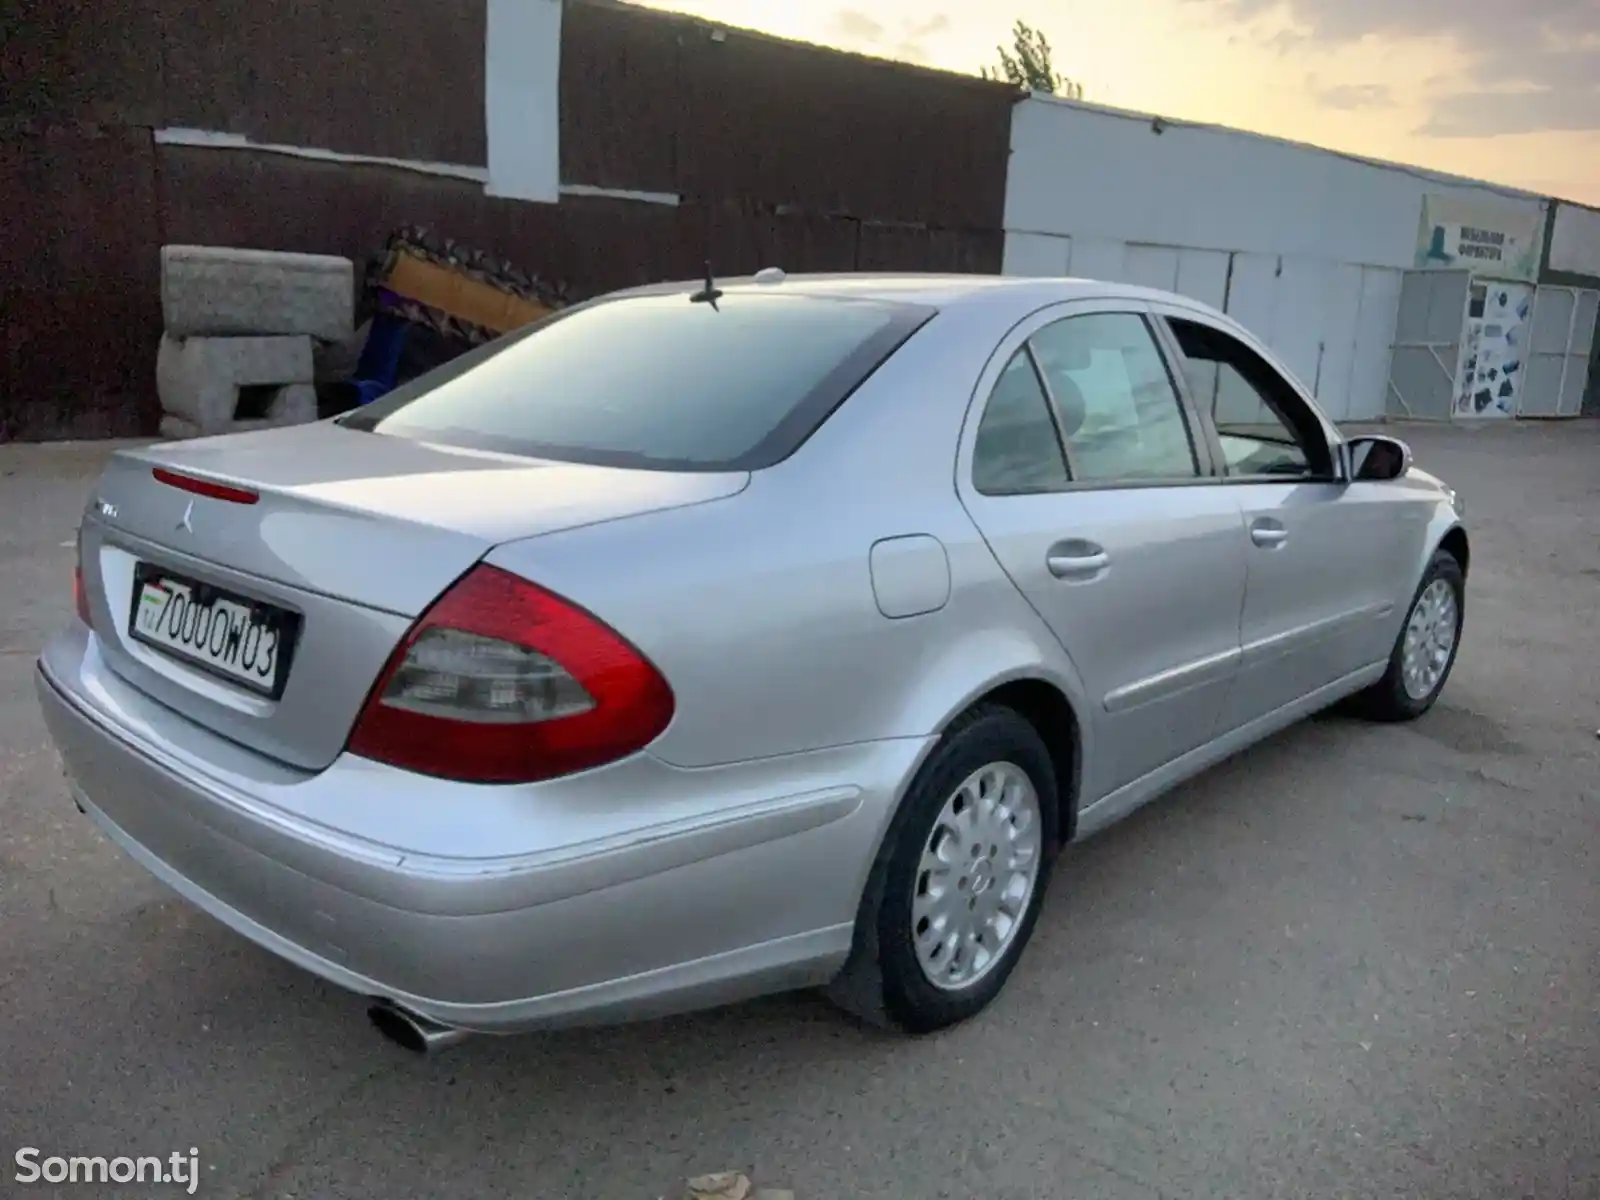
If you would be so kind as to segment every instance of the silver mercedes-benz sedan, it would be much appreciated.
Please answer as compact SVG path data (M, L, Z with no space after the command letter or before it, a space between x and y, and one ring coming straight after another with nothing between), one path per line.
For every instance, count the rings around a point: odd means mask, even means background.
M1458 499L1391 438L1343 437L1271 351L1227 316L1180 296L1093 281L920 276L782 276L645 288L590 301L479 349L350 414L304 427L121 450L110 458L80 526L76 616L39 659L37 689L80 807L125 851L182 895L251 940L372 1002L375 1022L402 1044L429 1049L464 1035L656 1015L817 984L862 1017L917 1033L973 1016L999 993L1037 921L1055 852L1270 733L1345 698L1381 720L1413 719L1436 701L1459 647L1469 550Z

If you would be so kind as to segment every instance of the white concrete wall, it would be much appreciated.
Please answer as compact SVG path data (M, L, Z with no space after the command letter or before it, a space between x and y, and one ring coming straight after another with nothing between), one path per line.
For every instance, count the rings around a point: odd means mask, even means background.
M1336 420L1365 420L1385 413L1388 364L1403 272L1415 263L1424 195L1443 194L1490 202L1542 218L1545 203L1539 197L1412 169L1379 165L1320 150L1224 129L1168 123L1154 133L1152 118L1034 97L1014 109L1007 188L1005 270L1009 274L1084 276L1167 288L1227 310L1275 349Z
M1561 202L1557 207L1553 227L1548 265L1553 270L1564 271L1600 277L1600 210L1579 207Z
M558 202L561 190L559 147L559 86L562 9L561 0L488 0L485 54L485 110L488 156L488 195L550 203Z

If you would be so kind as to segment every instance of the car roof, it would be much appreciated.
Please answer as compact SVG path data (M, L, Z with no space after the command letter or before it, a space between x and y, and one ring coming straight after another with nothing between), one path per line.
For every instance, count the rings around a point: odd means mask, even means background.
M1206 312L1216 311L1196 300L1167 291L1093 279L1071 277L1051 278L958 274L905 273L822 273L789 275L772 282L760 282L752 276L717 278L716 285L724 291L756 291L844 297L921 304L943 309L977 306L1015 306L1020 314L1048 304L1081 299L1125 299L1177 303ZM616 296L669 295L702 289L704 279L656 284L612 293Z

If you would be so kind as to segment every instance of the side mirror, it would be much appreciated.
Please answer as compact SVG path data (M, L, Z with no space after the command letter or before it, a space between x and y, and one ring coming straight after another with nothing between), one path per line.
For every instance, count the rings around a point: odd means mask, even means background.
M1402 440L1380 435L1360 435L1344 443L1348 481L1387 481L1401 478L1411 469L1413 458L1409 447Z

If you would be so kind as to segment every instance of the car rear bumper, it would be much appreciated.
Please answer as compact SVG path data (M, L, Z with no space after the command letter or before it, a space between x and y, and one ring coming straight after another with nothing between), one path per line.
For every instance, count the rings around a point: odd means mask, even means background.
M330 828L291 810L334 808L333 796L373 787L377 764L343 757L321 773L285 779L264 759L251 779L231 742L200 762L193 751L212 736L188 725L181 745L159 733L181 717L143 708L148 702L109 672L80 625L54 642L41 660L36 680L40 703L79 804L126 852L189 901L275 954L350 991L386 999L447 1026L491 1032L654 1016L822 982L838 969L849 949L855 905L894 799L926 749L923 741L894 741L793 757L786 770L762 766L766 794L751 797L749 768L691 772L708 797L690 817L665 821L648 797L631 797L632 831L596 821L596 836L561 845L531 847L528 837L548 825L570 834L573 796L550 784L515 796L524 825L488 831L519 851L498 857L434 855L386 844L371 831ZM617 785L676 771L653 762L616 772ZM454 804L463 823L475 818L460 796L442 783L433 803ZM478 790L497 822L505 819L499 790Z

